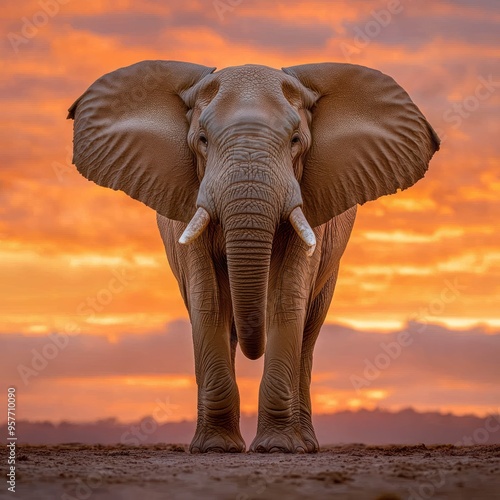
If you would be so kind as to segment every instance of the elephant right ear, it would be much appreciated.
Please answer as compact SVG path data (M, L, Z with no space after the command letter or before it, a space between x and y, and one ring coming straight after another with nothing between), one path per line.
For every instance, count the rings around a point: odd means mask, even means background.
M74 149L73 162L82 175L100 185L122 191L152 208L165 217L189 223L196 210L196 202L199 183L196 172L195 160L188 146L187 137L189 126L186 114L188 109L181 97L182 93L213 72L215 68L174 61L144 61L107 74L99 79L70 107L68 118L74 119Z
M312 145L305 162L301 185L304 203L304 213L311 226L315 227L342 213L351 207L408 188L424 176L434 152L439 149L439 138L420 111L407 94L392 78L378 71L361 66L339 63L323 63L302 65L283 69L287 74L296 78L307 88L313 91L318 97L312 109Z

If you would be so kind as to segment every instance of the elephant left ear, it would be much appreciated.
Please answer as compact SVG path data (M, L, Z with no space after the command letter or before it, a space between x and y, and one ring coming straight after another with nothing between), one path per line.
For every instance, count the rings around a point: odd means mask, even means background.
M320 63L283 68L284 72L296 78L306 87L315 92L318 98L312 110L312 145L305 161L301 187L304 203L304 212L310 224L314 227L322 224L353 206L408 188L424 176L430 160L439 147L439 138L423 115L404 90L390 77L378 71L361 66L341 63Z
M140 62L127 67L118 69L101 77L70 107L68 118L74 119L74 148L73 161L80 173L90 180L102 186L122 191L152 208L165 217L188 223L195 214L199 184L194 157L188 146L187 137L189 126L187 115L189 110L182 96L216 69L186 62L153 60Z

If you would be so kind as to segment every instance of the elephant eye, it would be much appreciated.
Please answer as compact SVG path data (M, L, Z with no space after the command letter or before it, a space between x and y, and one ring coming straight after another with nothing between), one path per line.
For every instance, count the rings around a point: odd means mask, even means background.
M200 142L206 146L208 145L208 139L207 139L205 134L203 133L202 132L199 136L199 138Z
M291 142L292 146L296 145L300 143L300 137L299 133L295 133L292 137Z

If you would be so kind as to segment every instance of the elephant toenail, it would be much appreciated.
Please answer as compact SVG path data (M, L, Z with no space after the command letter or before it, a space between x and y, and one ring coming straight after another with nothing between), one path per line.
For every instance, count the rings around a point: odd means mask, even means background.
M283 449L275 446L276 447L272 447L269 451L269 453L283 453L284 451Z

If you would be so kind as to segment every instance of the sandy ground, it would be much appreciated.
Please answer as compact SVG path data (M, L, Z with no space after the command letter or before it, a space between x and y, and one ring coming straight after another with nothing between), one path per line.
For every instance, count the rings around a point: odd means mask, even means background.
M190 455L184 445L155 445L140 447L112 446L94 446L70 444L49 446L19 446L17 450L17 485L15 494L8 492L4 482L0 494L0 498L82 500L230 499L235 500L266 499L376 499L380 500L409 499L500 499L500 445L459 448L452 446L375 446L353 445L324 447L320 453L311 455L261 454L222 455L218 454ZM6 473L2 463L2 477Z

